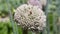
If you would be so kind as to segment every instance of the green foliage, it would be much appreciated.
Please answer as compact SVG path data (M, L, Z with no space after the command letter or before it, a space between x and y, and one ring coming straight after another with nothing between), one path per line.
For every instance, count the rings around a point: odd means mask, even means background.
M0 22L0 34L13 34L12 26L10 22ZM18 26L18 30L19 34L22 34L22 30L20 26Z
M15 9L22 4L26 3L27 0L9 0L9 2L6 0L0 0L0 16L3 16L4 17L10 13L8 13L9 9L10 8L12 12L13 13L15 12L13 11L12 10ZM9 4L10 7L8 7L8 4ZM7 2L8 2L8 3L7 3Z
M49 18L50 28L51 32L50 33L52 34L53 26L53 13L57 13L56 12L56 11L58 4L54 1L56 0L52 0L52 2L53 3L49 4L48 10L49 8L48 20ZM0 34L13 34L12 30L12 26L10 22L5 23L7 22L0 22ZM9 9L7 8L9 8L7 4L7 0L0 0L0 16L4 17L8 15L9 13L8 14ZM9 2L8 2L11 10L12 12L12 14L14 14L14 10L19 6L22 4L26 3L27 0L9 0ZM20 26L18 26L18 28L19 34L22 34L22 30ZM56 15L57 14L55 14L55 15ZM29 33L30 33L30 32L29 31Z
M0 34L7 34L8 31L7 30L6 24L2 23L0 23Z

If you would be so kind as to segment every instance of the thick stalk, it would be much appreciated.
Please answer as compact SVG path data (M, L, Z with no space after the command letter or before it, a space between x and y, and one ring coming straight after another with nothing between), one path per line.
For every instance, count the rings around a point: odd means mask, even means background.
M28 34L28 29L23 29L23 34Z
M32 34L39 34L39 32L32 32Z

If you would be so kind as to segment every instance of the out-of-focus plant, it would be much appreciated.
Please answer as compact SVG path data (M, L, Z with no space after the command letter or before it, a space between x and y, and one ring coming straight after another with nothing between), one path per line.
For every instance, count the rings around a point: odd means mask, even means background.
M0 0L0 16L4 17L9 14L8 12L8 8L9 8L7 4L7 0ZM19 6L24 3L26 3L27 0L9 0L9 2L8 2L11 7L10 8L11 10L15 9ZM13 10L12 13L14 13Z
M11 21L7 22L0 22L0 34L13 34L13 31L12 26L10 22ZM18 30L19 34L22 34L22 30L20 26L18 26Z

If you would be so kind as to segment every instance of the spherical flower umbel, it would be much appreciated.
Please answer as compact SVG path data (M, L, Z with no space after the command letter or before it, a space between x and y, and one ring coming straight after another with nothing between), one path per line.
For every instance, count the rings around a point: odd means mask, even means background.
M44 27L46 27L46 17L43 11L37 6L30 5L24 4L20 6L15 10L14 18L15 22L16 20L18 24L20 24L21 27L25 29L27 28L28 30L35 31L39 31L43 30Z

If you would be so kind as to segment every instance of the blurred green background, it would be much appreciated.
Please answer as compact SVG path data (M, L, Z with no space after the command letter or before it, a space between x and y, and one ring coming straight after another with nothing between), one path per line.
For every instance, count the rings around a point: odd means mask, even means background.
M9 12L8 14L9 9L7 8L9 8L7 4L7 1L9 3L11 11L12 11L12 14L14 14L14 10L19 6L22 4L26 3L27 0L9 0L9 2L6 0L0 0L0 18L4 18L9 16ZM53 13L55 17L56 16L57 18L57 14L56 11L57 7L56 6L58 5L55 0L51 0L53 1L49 4L48 9L49 10L48 13L49 13L48 16L50 27L50 34L54 34L52 33L53 29ZM12 29L11 23L9 19L7 22L0 22L0 34L13 34ZM18 25L18 30L19 34L22 34L22 31L20 27Z

